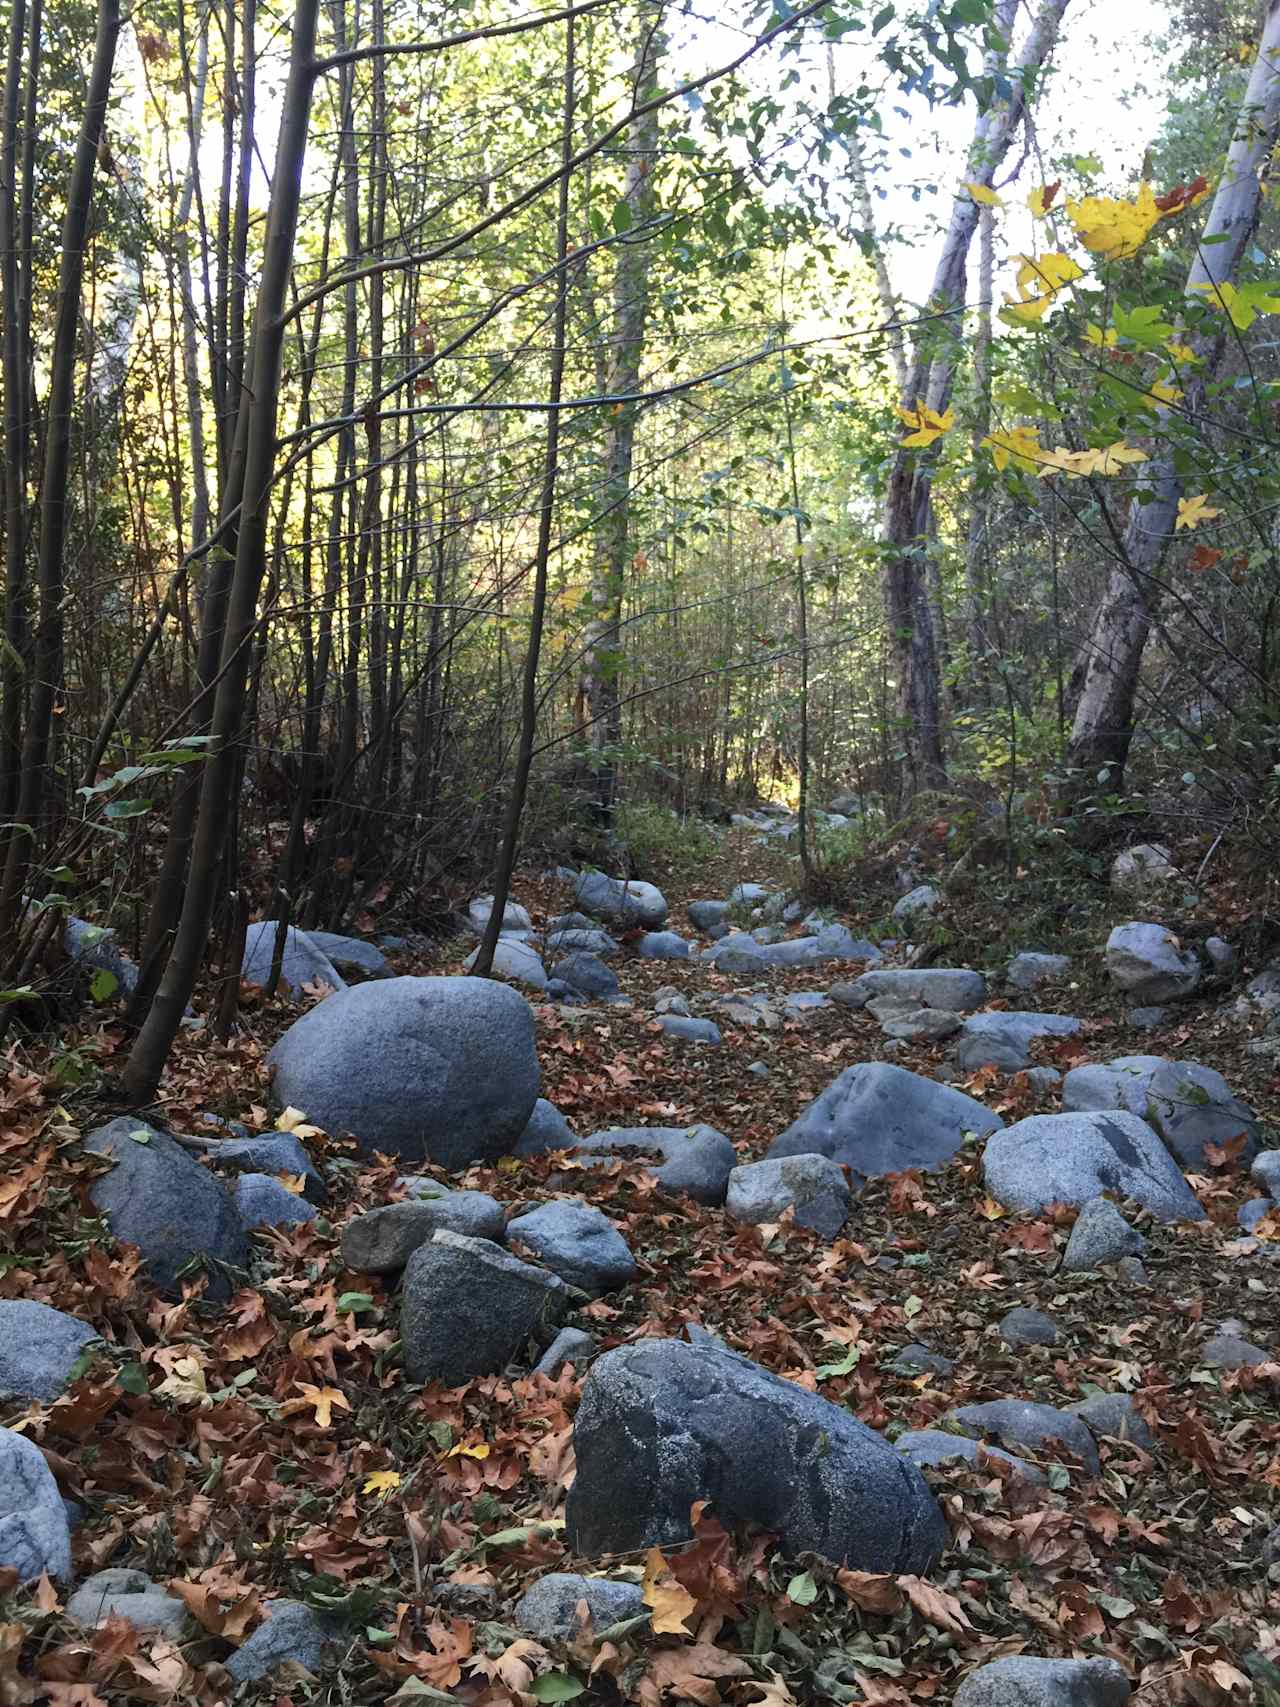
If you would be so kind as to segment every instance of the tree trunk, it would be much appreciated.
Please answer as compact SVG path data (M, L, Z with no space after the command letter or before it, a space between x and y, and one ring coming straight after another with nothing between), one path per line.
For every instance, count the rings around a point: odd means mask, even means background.
M268 503L276 452L277 413L290 280L316 67L315 48L320 0L299 0L294 11L289 72L282 99L282 112L251 345L250 382L242 411L243 501L212 722L212 743L204 769L189 877L175 940L153 1003L135 1041L123 1075L123 1087L134 1103L146 1102L153 1096L194 986L208 938L218 871L236 783L257 600L265 567Z
M931 492L936 450L898 449L890 474L885 515L884 597L901 724L902 786L906 798L923 788L944 787L947 775L943 737L939 640L930 606L928 566L931 526ZM913 409L920 403L941 414L948 408L964 340L956 320L964 311L968 252L978 223L979 205L964 189L956 197L926 308L932 322L918 336L902 406ZM1025 117L1030 90L1054 45L1068 0L1044 0L1009 78L1010 96L980 113L968 153L966 180L990 187ZM1016 13L1016 0L998 0L993 29L1007 43ZM988 71L998 72L1003 54L992 54Z
M607 445L602 517L597 534L590 600L591 620L584 637L583 698L588 712L594 804L603 828L611 823L617 788L617 752L621 739L621 621L631 529L630 505L632 469L638 404L614 404ZM646 329L650 259L648 224L655 208L651 178L657 162L658 119L656 110L644 114L628 131L624 201L631 210L630 233L620 239L616 268L608 386L609 396L625 396L638 390ZM637 51L633 75L633 105L649 100L665 48L660 12L643 5L639 11Z
M47 403L37 559L39 610L34 639L30 703L22 754L17 823L8 840L0 907L0 925L7 926L14 919L35 848L46 801L50 749L64 667L64 567L76 368L85 264L99 144L103 135L120 25L119 0L99 0L94 53L68 189L63 228Z
M1134 707L1143 654L1158 604L1157 571L1172 537L1183 484L1168 454L1145 465L1129 513L1119 561L1112 568L1080 661L1081 686L1066 758L1072 773L1068 794L1075 800L1102 785L1111 794L1122 789L1134 724ZM1212 299L1212 288L1232 281L1256 226L1261 198L1259 173L1274 148L1280 124L1280 0L1268 0L1258 51L1224 169L1186 283L1186 296L1197 303ZM1203 407L1206 392L1227 344L1225 331L1190 341L1200 362L1180 404L1183 418L1194 421Z

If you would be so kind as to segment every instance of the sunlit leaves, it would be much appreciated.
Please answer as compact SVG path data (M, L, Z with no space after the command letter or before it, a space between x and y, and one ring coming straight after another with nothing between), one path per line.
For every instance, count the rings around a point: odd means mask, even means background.
M931 444L954 426L954 411L950 406L943 412L934 411L918 399L915 409L898 406L898 412L902 420L912 431L901 442L902 448L924 448Z
M1021 472L1038 472L1044 453L1039 440L1039 428L1021 426L994 432L982 441L985 448L989 449L997 469L1003 471L1011 464Z
M1002 198L988 185L979 182L967 181L962 186L974 202L982 206L1001 207L1005 205Z
M1044 184L1031 191L1026 198L1026 205L1034 217L1045 217L1051 209L1060 187L1060 180L1049 184Z
M1018 295L1005 294L1005 306L1000 313L1001 319L1012 325L1031 325L1041 321L1059 293L1067 284L1082 277L1082 270L1076 262L1062 252L1047 252L1039 256L1023 256L1016 276Z
M1093 253L1107 260L1120 260L1136 254L1161 218L1161 212L1150 184L1144 182L1135 198L1129 200L1096 195L1066 202L1066 212L1081 242Z

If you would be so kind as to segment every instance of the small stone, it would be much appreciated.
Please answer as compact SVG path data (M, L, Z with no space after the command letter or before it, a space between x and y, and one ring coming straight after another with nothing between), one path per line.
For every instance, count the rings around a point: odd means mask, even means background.
M306 933L290 926L286 931L279 981L281 986L295 995L303 994L305 986L328 986L338 993L348 987L334 965ZM278 927L273 919L250 924L246 934L241 975L246 982L265 988L269 981Z
M1223 1332L1213 1336L1203 1344L1199 1360L1202 1365L1215 1368L1232 1369L1243 1367L1252 1367L1271 1361L1270 1354L1256 1345L1232 1333Z
M598 1209L579 1201L559 1199L513 1219L507 1226L508 1242L526 1249L568 1284L596 1298L630 1283L638 1273L635 1260L613 1222Z
M1193 952L1183 950L1172 933L1155 923L1135 921L1115 927L1106 944L1105 959L1107 972L1120 990L1132 995L1140 1005L1184 998L1194 993L1200 982L1201 972L1199 960Z
M1025 1070L1025 1075L1028 1085L1039 1094L1044 1094L1056 1088L1062 1081L1062 1074L1058 1069L1048 1066L1035 1066Z
M729 1176L725 1210L732 1219L750 1224L776 1222L789 1208L793 1211L795 1224L815 1230L827 1239L835 1238L849 1216L850 1190L844 1171L833 1159L817 1154L800 1154L736 1167Z
M881 1021L881 1029L889 1037L905 1041L923 1040L930 1041L942 1041L954 1035L962 1026L961 1015L941 1009L923 1008L903 1013L899 1012Z
M969 1673L954 1695L954 1707L1123 1707L1130 1697L1130 1686L1122 1667L1112 1659L1054 1660L1019 1655L1006 1656Z
M711 1021L706 1019L669 1014L660 1017L659 1022L664 1035L682 1041L720 1046L722 1042L722 1035L718 1027Z
M1065 955L1025 951L1016 955L1010 960L1006 972L1006 980L1016 988L1030 990L1043 983L1056 981L1064 978L1070 973L1071 959Z
M690 954L691 944L673 931L646 932L635 945L641 958L663 960L687 959Z
M898 1352L891 1366L895 1369L915 1373L926 1372L948 1378L954 1371L956 1366L954 1361L920 1344L910 1344Z
M771 1076L771 1071L767 1064L762 1061L756 1061L749 1064L746 1071L756 1077L763 1079Z
M754 906L766 902L770 897L771 892L764 886L756 883L739 883L730 891L729 900L730 906Z
M592 925L588 921L586 925L553 931L546 938L546 950L549 955L565 955L578 951L588 952L607 960L618 952L618 945L609 934Z
M217 1168L227 1168L235 1172L301 1176L304 1181L303 1195L312 1203L322 1204L327 1198L327 1187L298 1138L293 1133L275 1132L254 1136L235 1137L211 1143L204 1152L204 1159Z
M577 1140L565 1117L551 1102L544 1098L538 1098L527 1125L513 1147L512 1153L518 1157L528 1157L571 1147Z
M689 903L686 909L690 921L697 930L705 933L714 927L725 923L731 910L731 903L727 901L713 900L698 900Z
M403 1269L415 1251L430 1241L437 1231L443 1229L499 1244L504 1237L505 1213L501 1204L484 1192L447 1190L428 1178L403 1181L414 1193L409 1201L381 1206L354 1217L343 1229L341 1245L345 1266L360 1273L389 1274Z
M336 1639L327 1624L313 1609L300 1602L279 1599L266 1606L266 1619L225 1662L226 1669L236 1683L256 1681L267 1676L278 1666L287 1661L303 1667L312 1674L321 1672L327 1650Z
M0 1301L0 1399L18 1398L50 1403L61 1395L71 1371L87 1345L99 1336L94 1328L37 1300L16 1299Z
M615 1624L649 1615L640 1584L568 1573L554 1573L539 1580L518 1601L511 1616L515 1626L542 1640L562 1640L572 1635L577 1627L576 1610L580 1602L586 1602L592 1632L596 1635Z
M1031 1484L1044 1485L1048 1479L1040 1469L1017 1456L969 1437L950 1433L943 1430L926 1429L901 1434L895 1442L896 1449L919 1468L935 1468L959 1461L981 1469L981 1459L985 1457L996 1459L1010 1466Z
M560 1330L551 1344L534 1366L533 1373L555 1378L563 1365L567 1363L579 1368L588 1362L595 1354L597 1347L595 1338L589 1333L573 1327L567 1327Z
M1168 1010L1161 1006L1131 1007L1126 1014L1126 1021L1131 1028L1146 1031L1157 1029L1165 1022Z
M1009 1347L1030 1346L1051 1346L1057 1344L1060 1337L1058 1330L1050 1318L1042 1312L1033 1308L1017 1307L1008 1312L999 1324L999 1335Z
M494 905L494 898L491 893L473 899L468 908L468 920L475 935L482 937L487 929ZM509 899L505 902L500 932L527 932L532 930L532 918L524 907Z
M1135 890L1175 879L1180 875L1172 862L1169 849L1161 844L1136 844L1117 855L1111 869L1112 888Z
M1211 936L1204 942L1204 952L1214 973L1221 978L1228 979L1234 976L1238 966L1238 954L1234 947L1218 936Z
M1122 1257L1116 1266L1119 1277L1132 1285L1145 1287L1150 1284L1148 1272L1139 1257Z
M931 885L925 884L915 887L897 901L892 910L892 916L909 931L915 926L931 917L941 905L942 897L938 889Z
M1093 1438L1085 1423L1069 1413L1037 1402L1013 1399L1004 1399L959 1407L948 1414L945 1420L976 1437L994 1433L1007 1447L1018 1446L1037 1450L1056 1442L1080 1459L1089 1475L1098 1475L1100 1463Z
M52 1578L65 1580L71 1577L70 1536L66 1512L53 1476L40 1449L23 1435L0 1427L0 1567L11 1566L17 1571L20 1584L33 1581L45 1572Z
M1127 1256L1138 1256L1147 1249L1147 1241L1127 1223L1116 1206L1100 1195L1084 1205L1072 1229L1061 1266L1068 1272L1088 1272Z
M1237 1221L1244 1231L1251 1233L1265 1216L1277 1207L1271 1198L1255 1198L1244 1204L1237 1212Z
M1066 1410L1080 1417L1095 1436L1127 1440L1147 1451L1154 1449L1157 1443L1155 1437L1137 1409L1132 1396L1126 1393L1101 1393L1066 1406Z
M548 981L546 970L540 955L530 943L509 935L500 935L494 949L491 965L492 976L522 985L539 992L545 991ZM476 964L481 951L478 946L464 961L465 970L470 973Z
M1262 1151L1254 1158L1250 1171L1251 1178L1272 1198L1280 1201L1280 1149Z
M610 967L594 954L579 950L556 963L552 970L553 977L584 995L596 999L614 996L620 992L620 983Z
M355 971L363 976L380 978L393 976L393 970L378 946L369 942L335 933L311 930L307 933L311 941L330 962L341 971Z
M524 1262L495 1244L440 1229L410 1257L403 1280L400 1328L405 1368L411 1379L423 1383L436 1380L453 1387L478 1376L501 1373L530 1338L550 1338L567 1306L568 1294L560 1278Z
M639 926L651 930L660 929L666 919L668 908L665 898L655 886L645 882L616 879L599 872L583 872L575 884L575 899L585 912L625 927Z
M668 988L656 994L654 1000L654 1011L659 1015L671 1014L681 1017L689 1017L690 1011L687 999L681 992Z
M989 1064L1005 1071L1018 1071L1031 1065L1031 1048L1047 1038L1076 1036L1082 1024L1075 1016L1013 1011L994 1011L972 1015L963 1021L962 1035L957 1046L956 1058L962 1070L971 1072Z
M183 1601L165 1592L142 1572L126 1568L107 1568L89 1577L67 1601L66 1615L82 1629L92 1630L110 1618L122 1618L137 1630L160 1632L176 1642L182 1640L194 1631L195 1623Z
M278 1179L265 1174L249 1172L238 1175L233 1188L234 1200L244 1226L248 1229L302 1224L315 1219L317 1214L315 1207L299 1194L293 1192Z
M737 1154L729 1138L708 1125L699 1123L687 1128L657 1127L610 1128L577 1140L573 1155L578 1162L611 1164L636 1152L646 1158L647 1169L668 1192L685 1193L699 1202L715 1205L723 1204L730 1172L737 1164Z

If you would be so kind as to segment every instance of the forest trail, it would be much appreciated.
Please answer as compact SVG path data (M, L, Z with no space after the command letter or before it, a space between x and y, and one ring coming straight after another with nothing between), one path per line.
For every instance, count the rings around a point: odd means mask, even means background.
M17 1461L1 1464L5 1508L25 1512L48 1573L9 1598L0 1651L5 1699L203 1701L258 1699L271 1659L298 1659L318 1675L316 1699L606 1700L915 1701L1016 1702L1243 1700L1280 1682L1269 1570L1277 1555L1277 1214L1262 1200L1246 1235L1237 1212L1280 1186L1264 1123L1276 1112L1274 1066L1250 1040L1240 972L1167 1006L1155 1030L1136 1031L1094 941L1028 992L889 939L866 987L862 959L756 966L743 938L693 931L739 883L757 883L731 911L750 932L798 945L843 926L857 940L877 921L829 916L771 927L786 903L780 838L740 825L690 893L667 882L664 928L689 944L687 958L643 959L640 928L617 929L615 998L559 1002L531 989L542 1097L568 1119L493 1161L454 1171L370 1158L268 1098L264 1054L317 992L246 1010L250 1031L222 1047L185 1032L157 1126L121 1116L113 1153L124 1192L94 1194L104 1219L84 1220L99 1165L81 1146L94 1104L67 1087L68 1058L106 1061L121 1041L109 1026L73 1040L54 1076L11 1068L4 1089L3 1298L54 1306L103 1340L45 1345L52 1322L0 1318L0 1378L12 1393L1 1420L39 1446L72 1515L70 1572L37 1522L45 1487L13 1500ZM1173 1098L1159 1138L1132 1114L1076 1113L1152 1148L1123 1189L1186 1190L1172 1153L1197 1154L1188 1209L1063 1205L1021 1211L978 1128L1122 1105L1131 1090L1103 1064L1142 1055L1221 1067L1229 1083ZM212 1268L207 1301L114 1248L109 1230L170 1167L167 1131L207 1136L171 1163L234 1184L240 1215L314 1217L231 1237L232 1269ZM647 1478L643 1427L617 1458L610 1348L647 1346L658 1429L701 1444L705 1491L772 1530L721 1531L713 1498L690 1544L623 1534L673 1502L688 1534L678 1457ZM858 1434L832 1448L852 1481L811 1526L792 1498L811 1404L868 1425L876 1451ZM565 1154L575 1137L636 1126L725 1136L669 1191L634 1152ZM519 880L517 930L540 941L583 895L565 873ZM429 950L424 939L392 938L385 970L398 978L459 972L475 935ZM806 1166L782 1179L750 1167L796 1122ZM205 1188L172 1175L179 1232L197 1238ZM937 1509L918 1478L874 1519L887 1463L920 1464ZM889 1172L896 1144L942 1147L943 1166ZM1087 1662L1083 1669L979 1672L1015 1654ZM928 1520L882 1554L903 1498ZM663 1029L672 1018L711 1022L719 1043L692 1041ZM574 1416L594 1379L590 1429L580 1433L574 1512ZM1158 1062L1140 1082L1147 1116L1160 1124ZM1052 1172L1080 1135L1057 1124L1045 1166ZM841 1173L842 1142L888 1177ZM1040 1035L1027 1015L1057 1012L1079 1025ZM981 1064L993 1036L1028 1066ZM535 1344L519 1329L531 1286ZM200 1117L243 1123L237 1138ZM574 1629L584 1599L596 1629Z

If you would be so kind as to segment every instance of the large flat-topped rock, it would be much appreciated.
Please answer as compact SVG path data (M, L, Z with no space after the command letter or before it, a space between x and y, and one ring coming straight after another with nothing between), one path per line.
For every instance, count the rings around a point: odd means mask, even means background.
M980 1007L988 998L987 982L983 975L973 970L960 968L923 968L919 969L879 969L866 972L852 984L852 990L866 1002L879 998L899 1001L905 1008L933 1007L962 1013Z

